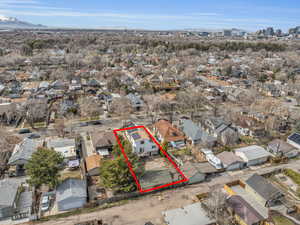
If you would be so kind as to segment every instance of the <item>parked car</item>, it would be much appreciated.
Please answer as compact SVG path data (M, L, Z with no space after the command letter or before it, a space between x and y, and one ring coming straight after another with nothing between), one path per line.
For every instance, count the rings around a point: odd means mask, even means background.
M101 125L102 124L100 120L96 120L94 121L89 121L88 124L91 125Z
M36 139L41 137L39 134L33 133L29 135L28 138L31 139Z
M49 196L43 196L41 202L41 211L45 211L49 210L50 203L50 199Z
M20 134L24 134L31 133L30 129L26 128L23 128L19 130L18 133Z
M88 123L86 122L81 122L80 124L79 122L79 127L83 127L88 126Z

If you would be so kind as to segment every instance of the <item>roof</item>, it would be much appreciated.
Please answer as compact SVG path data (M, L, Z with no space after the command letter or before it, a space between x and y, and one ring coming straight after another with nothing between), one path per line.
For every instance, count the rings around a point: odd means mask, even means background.
M61 148L71 146L75 146L75 139L60 138L56 138L54 139L48 139L47 146L50 148Z
M234 195L230 197L226 201L229 207L232 208L235 213L236 214L248 225L250 225L255 224L265 219L253 208L253 207L240 196L238 195Z
M143 102L140 97L134 94L130 93L127 95L127 97L131 102L131 103L135 105L138 104L143 104Z
M112 146L116 144L116 139L112 131L108 131L110 132L94 132L90 135L91 137L92 142L94 147L97 148Z
M284 141L279 139L276 139L272 141L268 144L268 148L272 150L277 152L277 150L281 152L287 153L288 152L295 150L295 147L289 144Z
M202 132L203 132L193 121L184 119L183 121L182 119L183 131L184 133L193 140L200 140L202 136Z
M158 131L163 138L167 141L177 141L184 140L185 138L183 133L173 126L172 125L169 121L165 120L158 120L154 125L154 126Z
M61 183L57 188L56 193L56 198L58 202L66 199L72 197L85 198L87 197L86 182L83 180L71 178L69 178Z
M163 212L165 222L169 225L206 225L211 224L217 222L213 219L210 219L207 215L206 211L201 207L201 203L198 202L184 207L170 210Z
M100 164L101 156L97 154L96 155L92 155L85 158L86 165L87 171L89 171L95 168L99 168L100 166Z
M263 177L257 174L253 174L247 181L246 179L246 184L256 191L255 192L265 199L266 200L273 199L271 198L275 196L274 195L282 193L280 192L281 191L269 182Z
M18 188L20 184L16 179L5 179L0 181L0 208L9 206L13 206L15 199L17 194Z
M204 174L201 170L199 166L198 167L199 163L194 163L187 161L189 162L185 162L183 166L180 168L183 173L188 177L186 178L190 178L197 174L197 173Z
M263 147L255 145L251 145L253 146L249 146L241 148L236 149L235 152L239 152L243 153L248 160L253 160L265 157L271 156L272 155L263 148Z
M299 145L300 145L300 134L298 133L294 133L288 137L288 140L292 141Z
M243 162L243 160L232 152L227 152L225 151L217 155L217 158L219 158L223 164L228 165L230 165L237 162Z
M8 164L12 165L18 160L28 160L30 159L32 154L36 151L38 147L42 146L42 141L35 140L33 139L25 138L22 142L16 145L13 153L9 160Z

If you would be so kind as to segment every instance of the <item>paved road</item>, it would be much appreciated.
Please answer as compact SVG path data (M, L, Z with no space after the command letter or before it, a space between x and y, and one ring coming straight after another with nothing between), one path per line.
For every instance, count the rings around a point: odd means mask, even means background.
M300 169L300 160L293 160L288 164L284 164L276 166L262 167L258 167L230 173L226 172L219 176L212 179L211 181L205 182L195 185L188 186L176 189L168 190L158 194L155 194L142 197L136 200L129 201L127 204L91 213L88 213L50 221L42 223L45 225L72 225L79 222L96 219L102 219L109 225L142 225L151 220L156 225L164 225L163 221L162 212L171 209L182 207L191 203L196 200L195 196L200 193L208 192L210 187L217 185L221 186L228 182L230 182L239 179L246 179L255 173L264 174L272 171L276 169L289 168L299 171Z

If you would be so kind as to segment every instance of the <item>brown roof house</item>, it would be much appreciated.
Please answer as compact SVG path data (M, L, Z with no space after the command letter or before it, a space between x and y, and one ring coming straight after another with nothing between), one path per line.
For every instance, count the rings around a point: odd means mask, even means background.
M160 120L158 120L154 125L154 132L156 136L162 142L166 142L170 143L173 147L178 148L184 147L185 145L185 136L183 132L182 132L171 124L169 121L162 119Z
M90 135L91 137L92 144L95 151L100 155L104 157L105 157L109 156L111 151L112 151L113 147L116 143L116 139L112 131L109 131L105 132L95 132Z
M97 155L92 155L85 158L86 168L86 172L87 170L88 175L92 176L96 176L99 175L100 169L99 171L100 167L101 156L96 154Z
M244 161L239 157L232 152L226 152L226 151L217 155L217 159L218 157L221 161L224 169L226 169L228 171L237 170L242 169L245 165Z

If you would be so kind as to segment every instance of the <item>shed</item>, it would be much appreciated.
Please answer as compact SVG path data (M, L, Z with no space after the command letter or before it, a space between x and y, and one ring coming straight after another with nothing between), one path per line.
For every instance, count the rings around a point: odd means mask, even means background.
M87 200L87 186L85 181L84 180L69 178L61 183L57 188L56 193L56 197L58 209L60 211L67 211L69 210L83 207L86 204Z
M287 142L298 149L300 149L300 134L298 133L294 133L287 138Z
M86 166L87 173L91 176L95 176L99 175L100 171L100 164L101 156L99 155L93 155L89 156L85 158Z
M180 168L183 173L188 179L188 184L192 184L199 183L205 180L206 176L206 174L205 173L201 171L199 164L200 163L196 163L186 162L188 163L184 163L184 165Z

